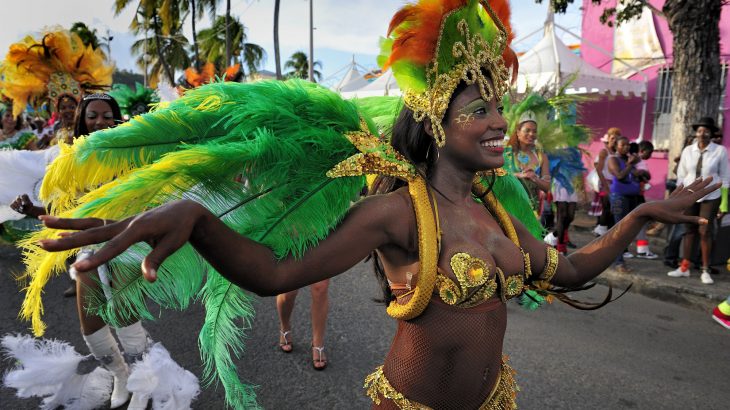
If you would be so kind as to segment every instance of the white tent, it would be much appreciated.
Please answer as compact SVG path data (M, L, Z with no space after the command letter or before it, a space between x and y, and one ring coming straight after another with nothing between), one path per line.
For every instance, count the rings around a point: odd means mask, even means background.
M553 16L550 11L544 27L544 36L535 46L518 58L519 64L519 72L516 82L516 91L523 94L527 89L556 91L572 80L565 91L570 94L592 94L634 96L643 97L644 102L641 119L645 118L647 82L630 80L617 77L602 71L588 63L570 50L556 35L555 30L556 26L569 34L575 35L554 23ZM634 71L641 72L623 61L619 61ZM643 135L643 129L644 121L641 121L640 139ZM601 53L606 51L597 48Z
M353 61L349 69L336 86L332 87L333 92L334 91L343 93L351 91L356 90L365 86L368 84L368 80L364 79L364 74L358 70L357 64Z
M400 89L393 75L391 70L386 70L380 77L361 88L347 92L343 91L341 93L344 98L379 96L400 96L401 94Z
M579 94L616 94L640 96L646 92L646 83L639 81L634 81L620 78L604 72L592 66L571 51L555 34L554 26L546 24L545 35L534 47L518 58L519 64L519 72L516 83L517 93L523 93L529 88L538 90L546 88L556 90L569 80L575 78L565 92Z

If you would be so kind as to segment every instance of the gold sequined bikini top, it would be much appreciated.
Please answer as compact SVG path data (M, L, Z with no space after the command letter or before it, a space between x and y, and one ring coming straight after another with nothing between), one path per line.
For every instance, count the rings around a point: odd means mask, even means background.
M519 239L509 216L492 192L487 193L487 189L476 178L472 187L473 194L484 202L485 206L496 219L505 234L520 250L523 256L524 268L522 273L505 277L501 269L495 266L493 276L485 262L461 251L452 256L450 263L456 277L457 282L438 271L438 266L440 233L436 210L431 205L428 188L424 179L419 177L409 181L409 193L413 202L418 232L419 262L419 270L414 289L408 293L411 299L406 303L402 304L395 300L390 303L387 309L388 315L401 320L410 320L420 315L429 303L435 289L445 303L465 308L479 305L492 297L499 290L502 301L518 295L526 288L527 280L531 280L530 287L541 288L547 287L557 266L557 252L552 252L553 248L547 247L548 262L545 271L539 278L531 278L530 256L521 249Z
M506 276L500 267L495 267L493 274L488 265L481 259L464 252L460 252L453 255L450 261L451 268L456 277L456 282L439 270L436 279L436 289L441 299L447 304L463 308L467 308L479 305L492 298L498 290L500 298L503 302L522 293L526 279L531 275L529 257L520 247L524 263L524 269L523 273Z
M441 299L449 305L465 308L476 306L487 301L499 290L500 298L503 302L523 292L525 280L531 276L531 271L529 255L524 252L517 241L517 245L523 257L523 273L506 276L500 267L494 267L494 274L484 260L472 256L465 252L458 252L451 257L450 264L456 278L456 282L441 270L437 269L436 282L435 286ZM434 215L438 237L437 242L440 250L440 221L437 203L433 197ZM505 222L500 220L500 226Z

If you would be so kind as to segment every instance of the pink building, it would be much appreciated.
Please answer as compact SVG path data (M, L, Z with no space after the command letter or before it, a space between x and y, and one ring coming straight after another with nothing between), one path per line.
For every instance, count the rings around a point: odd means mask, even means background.
M642 120L644 121L644 139L652 141L658 149L648 163L652 174L652 188L647 194L647 198L656 199L663 197L665 180L668 167L667 151L669 114L671 109L670 77L673 52L672 47L672 35L665 20L660 17L652 16L658 41L664 58L642 69L643 73L648 77L647 97L648 103L645 117L641 119L642 98L606 97L583 105L579 121L593 130L593 141L588 149L595 155L603 145L599 140L609 127L619 127L625 135L631 139L638 137ZM614 53L615 35L616 28L600 24L599 17L605 7L616 7L617 0L604 1L602 6L595 6L591 0L583 0L583 9L581 57L590 64L606 72L611 72L613 62L611 57L595 49L591 45L600 47L610 53ZM723 6L720 23L720 50L724 79L730 70L730 6ZM723 144L730 149L730 120L728 116L730 108L730 96L729 87L725 87L725 95L721 109L720 122L724 137ZM666 0L650 0L651 4L661 9ZM643 81L642 75L636 74L628 78Z

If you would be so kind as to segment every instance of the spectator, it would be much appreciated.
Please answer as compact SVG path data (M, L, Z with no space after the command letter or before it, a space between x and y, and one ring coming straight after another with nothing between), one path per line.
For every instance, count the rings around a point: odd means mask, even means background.
M600 140L604 143L604 147L599 153L595 162L595 168L600 181L600 189L597 193L602 209L601 214L598 218L597 224L593 232L598 236L605 234L609 228L613 227L614 221L610 206L610 188L613 177L608 168L608 158L616 153L616 139L621 136L620 128L612 127L607 132Z
M694 206L686 212L690 215L700 216L708 221L705 225L685 225L686 232L683 238L683 258L678 268L667 273L671 277L690 277L690 256L698 233L700 237L701 269L701 281L705 284L711 284L715 281L711 278L709 262L712 246L712 231L719 209L723 214L728 211L727 195L730 184L730 167L726 148L711 141L712 135L718 131L713 119L705 116L692 126L695 131L695 142L683 149L677 169L677 175L678 185L686 186L692 183L695 179L711 177L717 181L722 182L722 189L707 195L696 202Z
M664 250L664 263L665 265L676 269L679 265L681 243L685 232L685 224L672 224L669 229L667 238L668 242ZM668 178L666 182L666 194L669 195L677 188L677 178ZM682 150L694 142L694 135L688 135L685 139ZM672 173L676 175L679 164L680 156L678 155L671 161L675 164Z
M640 187L640 194L638 197L637 206L645 202L644 192L650 188L651 175L648 169L648 165L647 161L651 156L654 150L653 144L648 141L641 141L637 146L639 161L635 166L635 174L638 180ZM658 255L655 254L650 250L647 232L648 225L645 225L639 233L636 240L637 257L645 259L657 259Z
M627 138L623 136L616 137L616 154L608 158L608 168L613 177L610 189L610 197L611 211L614 217L614 223L618 223L622 219L637 205L640 192L640 186L637 178L635 175L635 164L639 162L639 156L629 152L630 146ZM631 271L625 264L625 258L634 257L628 252L624 252L624 255L619 255L616 261L616 266L619 271L623 273L627 273Z

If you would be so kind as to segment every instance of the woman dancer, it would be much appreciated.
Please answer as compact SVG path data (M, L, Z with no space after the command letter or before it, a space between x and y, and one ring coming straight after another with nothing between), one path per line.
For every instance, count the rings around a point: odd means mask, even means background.
M668 200L644 204L600 238L566 258L534 237L535 222L519 212L525 223L507 213L500 201L516 212L525 208L524 195L510 175L495 176L504 162L502 154L506 123L500 114L499 96L506 90L513 54L506 46L510 36L507 3L469 0L437 3L425 1L405 6L394 18L384 49L384 68L391 66L405 92L405 105L393 128L390 144L380 139L368 118L374 114L315 85L294 81L285 83L215 84L192 91L165 110L150 114L149 118L158 120L184 112L189 123L203 122L213 104L222 133L202 135L215 141L195 148L183 147L97 192L95 198L68 215L91 217L76 219L45 217L48 228L79 231L40 241L42 248L55 252L107 241L97 253L74 265L80 271L94 270L140 240L153 246L142 263L143 274L161 291L184 286L186 273L168 271L169 263L191 254L188 241L210 265L204 292L210 309L230 315L246 307L236 286L270 297L341 274L373 251L389 304L387 312L398 320L398 330L384 365L366 379L367 391L377 408L513 408L516 390L512 371L501 355L506 322L506 300L522 293L526 286L549 292L552 286L577 287L599 274L634 237L642 224L651 219L705 223L702 219L680 213L698 198L718 187L706 179L677 190ZM350 209L350 201L360 190L366 173L386 175L377 185L382 194L368 197ZM148 208L150 203L183 196L183 191L198 201L180 200L116 222L100 219ZM227 203L224 198L241 193L241 187L225 184L243 170L251 189ZM219 342L204 327L200 348L221 347ZM232 383L227 398L245 399ZM110 205L112 200L128 199L123 210ZM220 379L230 383L231 369L226 366ZM174 168L192 160L196 163L188 170ZM262 122L251 131L248 120ZM165 191L149 186L154 179ZM224 339L235 335L225 328ZM215 208L213 213L197 200ZM253 103L266 103L268 111Z
M107 266L101 266L97 270L81 273L72 268L68 271L75 282L75 291L79 321L82 335L91 353L113 376L113 386L110 399L110 408L118 408L129 401L128 409L146 409L149 395L135 392L130 395L127 384L131 371L131 365L142 360L143 355L149 350L151 344L146 331L139 320L132 319L115 329L118 338L124 353L120 351L108 325L88 305L95 291L100 291L101 287L111 285L109 272ZM80 137L98 131L111 128L122 122L121 110L115 100L107 94L91 94L83 98L79 107L77 120L74 129L74 137ZM46 214L46 209L30 202L26 194L11 205L19 213L39 217ZM94 253L93 248L87 248L78 255L77 262Z
M522 183L529 195L533 204L533 208L538 216L542 214L544 201L548 192L550 192L551 182L548 157L543 150L537 147L538 126L534 112L528 111L523 114L519 120L515 131L510 137L507 144L511 149L506 152L506 168L512 172Z
M21 115L13 116L12 107L12 103L4 109L0 111L1 115L0 126L0 149L33 150L37 149L37 137L33 132L27 129L23 128L23 119Z

